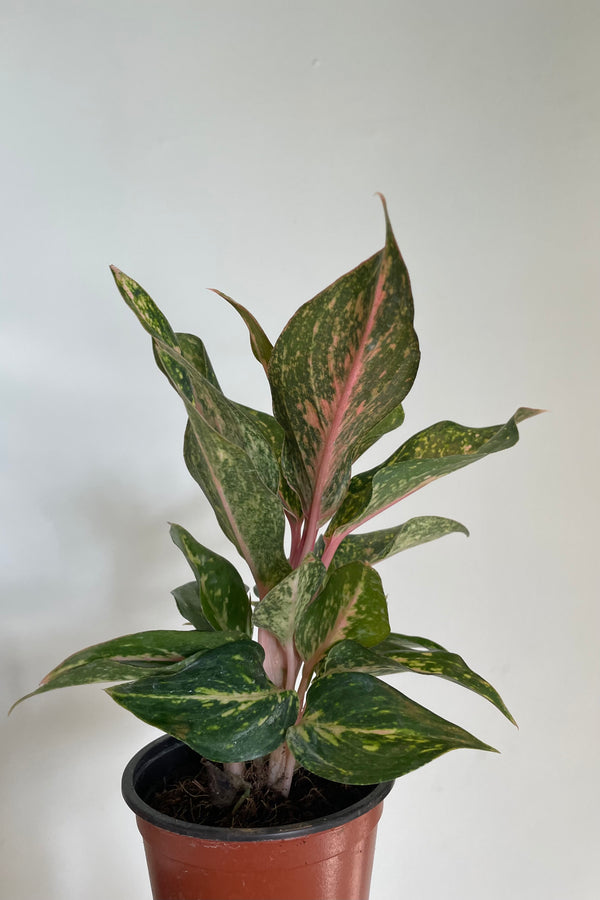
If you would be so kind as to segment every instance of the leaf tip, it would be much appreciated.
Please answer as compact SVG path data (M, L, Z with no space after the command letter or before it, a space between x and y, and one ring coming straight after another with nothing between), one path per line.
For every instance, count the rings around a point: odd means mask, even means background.
M544 409L531 408L525 407L520 407L516 412L514 417L516 422L518 423L532 417L548 412L548 410Z
M124 272L123 272L115 265L111 264L109 267L115 281L118 285L125 280L126 277Z

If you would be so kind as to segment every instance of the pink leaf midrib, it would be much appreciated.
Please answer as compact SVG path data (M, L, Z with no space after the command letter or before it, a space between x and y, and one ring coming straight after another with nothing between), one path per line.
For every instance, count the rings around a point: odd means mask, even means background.
M322 497L329 481L335 443L340 433L344 417L349 405L349 400L359 378L359 374L362 369L367 342L372 332L376 316L385 297L384 283L387 276L387 269L384 256L382 260L372 303L368 318L343 389L336 402L336 410L316 461L317 477L308 519L307 538L314 539L320 522L321 504ZM306 550L311 549L309 543L305 543Z

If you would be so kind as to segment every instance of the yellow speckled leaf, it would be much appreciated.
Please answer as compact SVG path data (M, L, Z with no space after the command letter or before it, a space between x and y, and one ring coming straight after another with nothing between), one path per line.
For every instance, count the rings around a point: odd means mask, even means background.
M238 762L256 758L272 752L283 742L287 728L295 721L298 710L298 695L292 691L280 691L268 680L263 669L264 651L260 645L249 640L228 644L192 659L173 676L143 678L107 691L115 701L144 721L183 741L200 754L216 762Z
M368 784L390 780L410 772L454 748L493 749L459 727L443 719L371 675L362 673L328 674L316 680L308 693L307 710L301 722L287 731L287 742L299 763L321 777L349 784Z

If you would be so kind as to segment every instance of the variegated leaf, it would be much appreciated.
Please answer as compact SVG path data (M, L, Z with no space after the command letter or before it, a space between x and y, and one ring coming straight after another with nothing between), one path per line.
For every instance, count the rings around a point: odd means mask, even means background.
M274 488L277 477L279 482L279 493L287 509L298 519L302 513L299 499L286 482L282 473L280 463L284 437L283 430L275 418L268 413L234 402L235 409L249 419L253 427L253 431L258 431L271 447L272 455L277 464L277 469L267 457L270 487ZM202 340L194 335L183 333L175 333L183 356L193 367L217 389L222 391ZM153 340L155 360L164 375L169 376L161 358L164 353L157 341ZM241 446L252 447L252 440L248 443L243 435ZM261 448L260 462L264 465L264 448Z
M541 411L521 407L505 424L484 428L471 428L447 421L438 423L418 433L406 442L382 464L353 478L343 503L327 528L327 537L345 535L380 512L422 487L445 475L464 467L491 454L513 446L519 439L517 424Z
M220 392L200 341L189 336L180 343L163 314L141 286L116 268L111 266L118 288L125 300L153 339L157 361L185 403L190 423L186 436L184 454L191 473L201 486L214 509L221 527L249 564L261 591L268 589L289 571L283 547L285 521L283 510L276 494L279 484L279 465L272 452L269 442L246 415Z
M246 415L241 415L237 405L224 396L219 387L202 341L193 335L175 334L163 313L140 285L115 267L111 267L119 291L146 331L152 336L155 359L185 403L189 414L191 406L205 420L206 424L246 451L256 469L256 473L274 493L278 490L279 476L279 467L272 454L270 445Z
M276 636L283 645L287 644L293 637L297 619L308 605L325 578L326 569L320 561L309 555L303 561L298 568L294 569L290 574L271 589L254 610L253 620L255 625L266 629Z
M345 783L368 784L394 779L418 768L452 749L463 748L494 750L466 731L438 716L371 675L357 672L329 674L316 680L308 692L306 713L300 722L288 730L287 743L300 764L322 777Z
M239 762L253 759L272 752L283 742L286 731L295 721L298 713L298 697L295 692L278 690L267 678L263 668L264 652L260 644L247 640L223 646L192 659L172 676L143 678L107 691L114 700L144 721L183 741L200 754L216 762Z
M434 516L423 516L411 519L399 526L374 532L348 536L342 541L333 558L332 565L336 567L355 560L364 560L372 565L395 554L452 533L459 532L469 536L468 530L459 522L446 518Z
M247 415L243 414L238 405L227 398L201 374L195 368L193 362L180 354L180 350L160 345L157 350L157 356L173 385L185 403L188 414L193 423L196 417L202 418L205 424L230 442L235 444L245 452L255 469L255 478L260 478L273 493L277 492L279 484L279 465L273 454L270 441L266 440L262 432ZM189 385L193 394L193 400L189 399L179 382L174 381L168 368L169 361L176 363L179 368L183 368Z
M239 410L251 419L254 424L262 433L266 440L270 443L274 457L279 465L279 495L286 509L296 519L300 519L302 514L301 502L298 496L289 485L284 477L281 465L281 460L284 442L284 433L282 428L275 418L267 413L240 404L236 404Z
M267 371L269 362L273 348L271 343L264 331L254 316L243 306L222 292L215 289L214 292L229 303L239 314L245 323L249 332L252 351L255 357Z
M353 562L331 572L321 592L299 618L295 637L297 649L310 666L314 665L334 643L345 638L353 639L366 646L378 643L389 633L389 623L386 600L380 577L374 569L362 562Z
M386 221L386 242L383 249L337 281L299 309L290 321L275 344L268 371L273 397L274 412L286 432L286 444L282 460L286 477L301 498L305 514L313 507L313 517L322 523L338 508L350 478L350 468L357 445L360 450L369 443L368 435L383 425L410 389L417 371L419 356L418 342L413 326L413 304L408 273L398 249L384 205Z
M247 562L254 576L259 592L263 594L289 573L290 569L284 550L285 519L280 500L256 476L256 472L245 452L207 426L202 417L196 416L192 409L184 440L184 458L190 473L203 490L215 512L219 525Z
M204 615L202 608L199 589L196 580L182 585L172 590L171 593L175 600L179 611L184 618L198 631L210 631L214 630Z
M147 293L138 283L112 264L110 268L119 291L125 302L134 313L144 328L151 337L161 343L174 347L178 347L177 338L167 319Z
M216 389L221 390L217 377L203 342L200 338L192 334L176 332L175 337L182 354L194 368L200 374L210 382ZM152 342L155 362L164 374L169 378L169 373L164 367L161 355L163 345L154 338ZM194 399L192 394L189 399Z
M514 720L499 694L492 685L471 669L459 655L450 652L438 645L432 648L428 641L428 649L415 647L414 640L403 635L391 634L382 643L367 649L353 641L343 641L332 647L324 661L323 673L338 671L355 671L366 672L373 675L389 675L408 671L428 675L438 676L473 691L488 700L514 724Z
M190 533L179 525L173 524L170 529L171 538L187 559L196 579L201 612L212 628L223 631L239 631L250 634L252 630L250 602L241 576L229 561L197 542Z
M156 674L177 669L183 661L190 657L233 641L237 642L241 639L240 633L156 630L127 635L86 648L70 656L44 678L39 688L17 701L14 706L28 698L57 688L102 682L121 681L148 674Z
M380 421L360 438L353 447L352 452L352 462L356 461L365 452L384 435L398 428L403 424L405 416L404 410L401 404L397 405Z

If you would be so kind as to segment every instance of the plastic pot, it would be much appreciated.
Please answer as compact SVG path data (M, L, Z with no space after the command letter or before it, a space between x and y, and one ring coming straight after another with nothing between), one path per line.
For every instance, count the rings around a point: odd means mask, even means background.
M171 737L163 737L147 746L132 759L125 769L122 785L124 799L137 816L137 824L143 838L154 900L368 900L377 826L382 812L383 802L394 782L388 782L367 789L363 798L347 808L329 816L290 826L246 829L228 829L187 823L156 811L147 801L157 786L174 772L184 771L192 758L199 759L190 748Z

